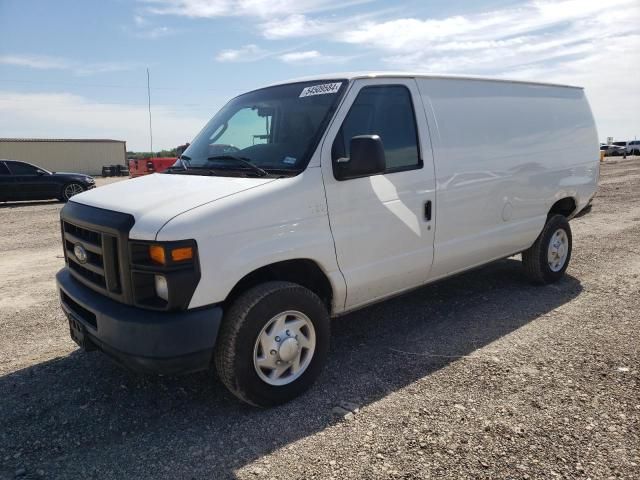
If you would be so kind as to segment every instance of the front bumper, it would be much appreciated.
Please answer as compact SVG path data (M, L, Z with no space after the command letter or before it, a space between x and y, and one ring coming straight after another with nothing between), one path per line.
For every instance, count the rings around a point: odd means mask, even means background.
M61 305L70 322L72 337L87 350L99 349L127 368L146 373L178 374L202 370L209 368L223 312L220 306L205 307L193 310L170 312L153 311L122 304L92 290L73 278L68 269L64 268L55 275L61 298Z

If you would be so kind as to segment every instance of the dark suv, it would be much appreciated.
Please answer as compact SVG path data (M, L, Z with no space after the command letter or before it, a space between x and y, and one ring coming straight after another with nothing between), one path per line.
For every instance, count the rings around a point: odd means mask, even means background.
M50 172L35 165L20 161L10 160L0 160L0 201L39 200L56 198L65 202L74 195L95 187L95 180L90 176L78 173Z

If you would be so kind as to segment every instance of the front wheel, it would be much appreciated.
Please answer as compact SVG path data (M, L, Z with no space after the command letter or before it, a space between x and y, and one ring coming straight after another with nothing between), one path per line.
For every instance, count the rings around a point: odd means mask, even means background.
M572 238L571 229L568 220L563 215L555 215L548 219L536 242L531 247L522 253L523 265L528 276L535 284L549 284L557 281L564 275L570 261L572 249Z
M317 295L303 287L292 282L266 282L250 289L235 300L227 312L221 327L215 355L215 364L219 377L228 389L241 400L254 406L267 407L284 403L298 396L311 386L320 373L328 353L330 323L327 308Z
M83 192L86 189L79 183L73 182L67 184L63 186L61 195L60 200L66 202L73 196Z

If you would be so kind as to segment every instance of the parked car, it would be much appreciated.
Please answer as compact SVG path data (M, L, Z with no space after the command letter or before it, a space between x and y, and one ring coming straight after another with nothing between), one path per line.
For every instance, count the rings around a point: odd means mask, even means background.
M626 155L628 152L628 143L630 142L624 141L617 141L612 143L612 145L613 145L621 148L622 150L623 155Z
M161 173L165 171L176 162L176 157L152 157L154 158L140 159L129 159L129 173L131 178L147 175L153 173Z
M627 144L627 154L630 155L640 155L640 140L632 140L634 141L629 141Z
M136 370L172 374L204 370L214 364L223 383L240 399L252 405L271 406L290 400L308 388L318 376L329 352L329 319L466 270L520 253L526 274L538 285L561 280L571 259L572 235L569 220L586 208L596 193L599 169L597 132L582 88L514 81L424 75L363 73L279 84L242 94L225 105L204 128L168 173L116 183L74 197L60 212L66 267L57 274L62 306L68 317L72 339L87 350L98 349Z
M95 187L95 181L91 176L77 173L51 172L30 163L14 160L0 160L0 201L41 200L56 198L65 202L75 195Z
M622 150L622 154L631 155L640 155L640 141L636 140L632 141L617 141L612 143L613 146L620 147Z
M618 145L612 144L608 145L602 145L600 146L600 150L605 152L605 156L624 156L626 153L626 148Z

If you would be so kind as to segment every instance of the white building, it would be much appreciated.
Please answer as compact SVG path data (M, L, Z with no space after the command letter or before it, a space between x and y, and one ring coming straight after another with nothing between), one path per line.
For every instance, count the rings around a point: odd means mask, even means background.
M31 163L50 171L58 171L73 172L96 175L101 173L103 165L126 164L126 142L121 140L99 139L36 139L0 138L0 159L20 160Z

